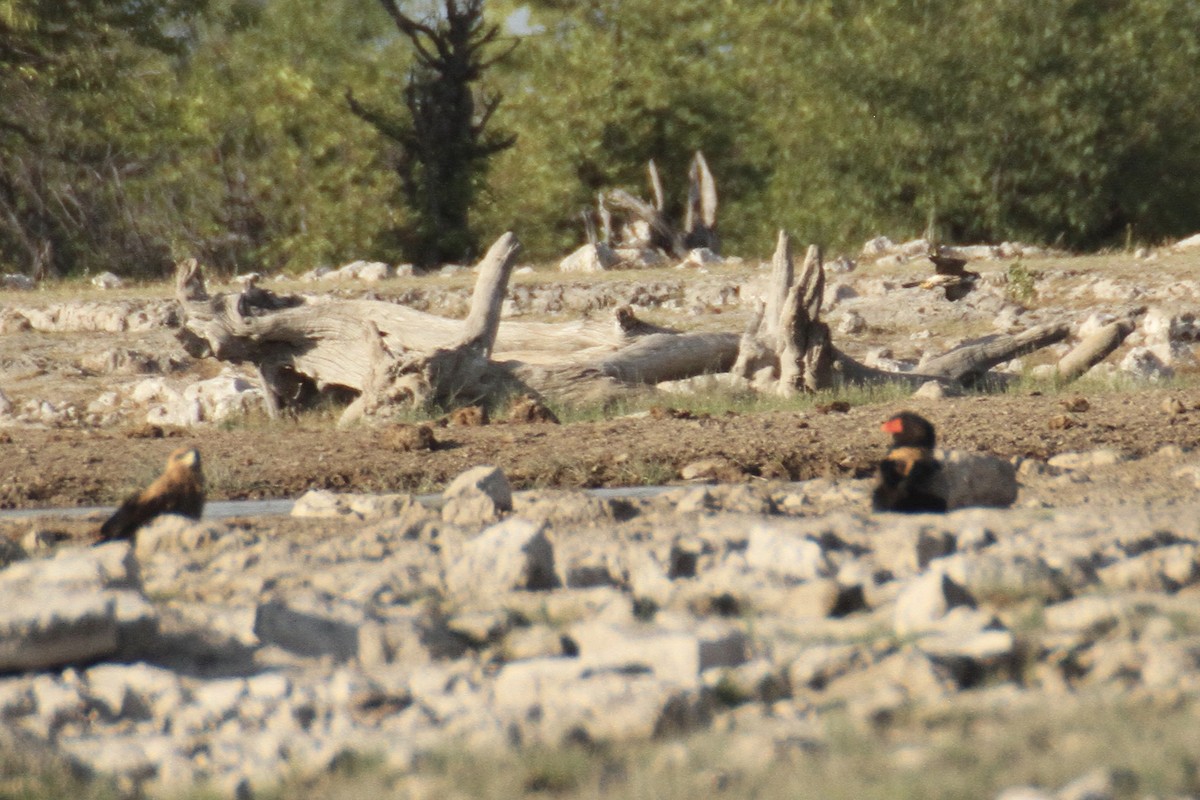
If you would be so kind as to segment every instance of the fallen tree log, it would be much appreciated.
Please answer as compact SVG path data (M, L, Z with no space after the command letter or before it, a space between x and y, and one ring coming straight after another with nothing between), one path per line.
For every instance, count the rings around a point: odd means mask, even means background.
M381 300L348 300L275 294L250 283L239 293L208 295L199 265L193 259L178 265L176 279L181 326L178 336L191 355L254 365L262 382L269 414L300 408L322 395L335 394L349 402L342 420L388 417L405 407L429 405L446 408L520 395L570 402L608 401L646 391L658 383L729 371L759 388L786 394L830 388L837 383L868 384L899 382L914 387L927 381L971 385L996 364L1066 338L1067 325L1044 325L1014 336L993 336L925 362L920 373L894 373L867 367L836 348L820 315L825 274L818 247L810 247L799 279L795 279L789 238L780 232L768 293L743 334L721 332L683 333L637 319L630 307L617 308L613 317L558 323L500 321L500 310L519 246L512 233L500 237L480 264L469 312L464 320L449 319ZM1060 362L1060 371L1070 376L1111 352L1128 331L1128 323L1120 323Z
M1035 327L1015 335L998 335L987 338L983 341L960 347L924 363L921 372L956 381L966 386L975 385L991 367L1064 340L1070 334L1070 326L1065 323L1053 323Z
M208 295L198 264L192 259L181 264L176 274L176 295L181 308L181 339L190 354L237 363L254 363L262 380L269 414L298 403L305 385L311 383L321 393L328 387L339 387L359 393L361 401L355 412L373 404L363 393L406 394L412 403L443 402L450 398L479 396L487 390L482 381L497 337L501 305L519 245L511 232L499 238L482 261L468 317L460 322L377 301L311 302L303 298L278 296L252 285L238 295ZM384 374L390 374L390 381L382 383Z
M481 262L468 317L461 322L379 300L336 300L275 294L252 284L240 293L208 295L199 265L190 259L177 267L176 293L181 319L179 337L191 355L256 366L271 415L302 406L324 393L338 392L353 399L343 415L344 421L389 414L389 409L418 405L458 406L518 393L565 397L611 397L626 388L728 369L737 353L737 335L714 333L680 333L639 320L629 307L616 308L612 321L586 320L566 323L508 322L500 329L499 313L518 247L515 237L505 233Z
M1093 366L1103 360L1120 346L1123 341L1135 328L1135 321L1131 318L1114 321L1104 326L1085 339L1078 345L1059 360L1056 366L1057 379L1067 382L1073 381L1084 374Z

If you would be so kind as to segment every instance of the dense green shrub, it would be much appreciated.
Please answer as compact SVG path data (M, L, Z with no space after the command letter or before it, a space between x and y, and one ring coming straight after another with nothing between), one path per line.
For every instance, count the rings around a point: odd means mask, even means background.
M727 252L766 254L778 227L829 246L852 246L875 234L919 235L931 221L946 241L1021 239L1084 248L1186 235L1200 228L1200 36L1200 6L1191 0L1068 0L1047 5L1024 0L814 0L800 4L695 0L489 0L494 21L525 20L505 35L522 40L511 58L487 67L486 86L506 94L492 124L517 136L516 146L492 158L470 219L484 244L507 228L519 232L529 259L557 257L582 240L579 212L601 190L621 186L646 196L645 163L653 157L666 183L669 211L679 213L690 154L703 149L721 190L720 230ZM177 0L151 4L96 0L0 0L0 265L25 271L163 273L181 255L196 255L219 269L303 268L357 258L402 259L393 232L411 227L396 175L398 151L346 107L348 86L366 103L388 102L410 68L411 50L373 0Z

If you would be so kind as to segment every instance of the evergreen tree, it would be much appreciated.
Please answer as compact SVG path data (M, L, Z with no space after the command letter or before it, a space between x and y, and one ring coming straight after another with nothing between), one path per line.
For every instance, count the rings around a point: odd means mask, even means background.
M352 92L346 92L351 110L399 147L396 160L405 205L411 215L411 225L398 232L402 249L418 264L425 266L472 256L478 249L477 237L470 223L470 212L490 158L515 144L515 137L488 129L501 100L500 94L482 95L477 88L488 69L512 50L500 44L500 27L485 21L483 0L443 0L440 14L425 23L403 13L395 0L380 0L398 29L411 42L415 59L402 91L405 112L397 113L358 100Z

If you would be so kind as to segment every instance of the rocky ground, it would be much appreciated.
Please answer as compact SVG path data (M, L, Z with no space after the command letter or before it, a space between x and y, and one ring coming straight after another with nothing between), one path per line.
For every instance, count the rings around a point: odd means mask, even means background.
M889 771L952 773L988 750L987 722L1007 728L1039 710L1116 705L1157 744L1150 760L1118 745L1130 738L1118 723L1080 730L1047 724L1035 741L1062 754L1050 767L1021 750L959 795L1058 798L1200 795L1187 740L1169 739L1167 722L1200 712L1200 569L1198 407L1192 353L1193 257L1166 251L1148 257L979 262L986 284L961 304L895 285L914 264L879 262L832 275L827 301L836 342L864 359L903 368L967 338L1067 316L1083 327L1146 305L1139 332L1085 382L1064 392L1026 382L1007 393L921 400L890 393L853 395L849 410L813 402L706 412L682 394L662 398L654 411L587 422L435 427L435 450L409 452L380 430L337 430L320 413L280 424L259 420L246 377L188 360L170 338L171 303L140 290L91 303L10 293L0 313L0 386L7 400L0 429L0 505L20 508L111 503L155 474L166 452L186 441L201 447L213 497L300 497L291 516L189 522L164 517L130 543L82 547L103 515L1 520L0 711L12 747L44 746L130 794L175 796L203 783L228 796L258 796L285 781L317 781L352 753L373 754L396 796L457 797L453 773L429 776L431 755L617 744L718 739L719 765L688 770L695 791L751 794L737 776L831 761L845 747L841 724L871 737ZM935 419L946 446L1011 464L1017 500L1011 509L962 508L945 515L896 516L868 512L869 470L885 444L877 423L903 405ZM639 311L660 323L740 330L759 270L746 264L560 281L524 276L515 284L509 315L574 315L641 298ZM368 290L439 309L464 307L469 282L385 282ZM576 488L650 481L683 483L653 497L598 498ZM406 492L446 487L438 503L420 504ZM612 777L605 791L638 796L628 777ZM1010 282L1028 278L1037 294L1016 302ZM1001 370L1013 377L1030 372L1037 357Z

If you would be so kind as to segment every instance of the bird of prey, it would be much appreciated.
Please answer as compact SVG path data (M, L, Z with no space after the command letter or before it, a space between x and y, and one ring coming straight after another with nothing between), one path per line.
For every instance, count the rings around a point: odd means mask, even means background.
M977 280L981 277L979 273L966 270L967 259L947 255L940 246L931 249L927 257L935 268L935 274L923 280L904 283L903 288L919 287L926 289L942 288L948 300L955 301L963 298L974 288Z
M933 425L927 420L913 412L901 412L883 424L880 429L892 435L892 448L879 465L879 480L872 497L874 511L945 512L947 507L945 499L933 491L931 484L941 467L932 452L937 440Z
M160 514L172 513L199 520L205 501L205 491L199 451L195 448L183 447L172 452L168 459L163 473L144 490L129 497L102 526L100 532L100 541L109 541L117 539L131 539L139 528Z

